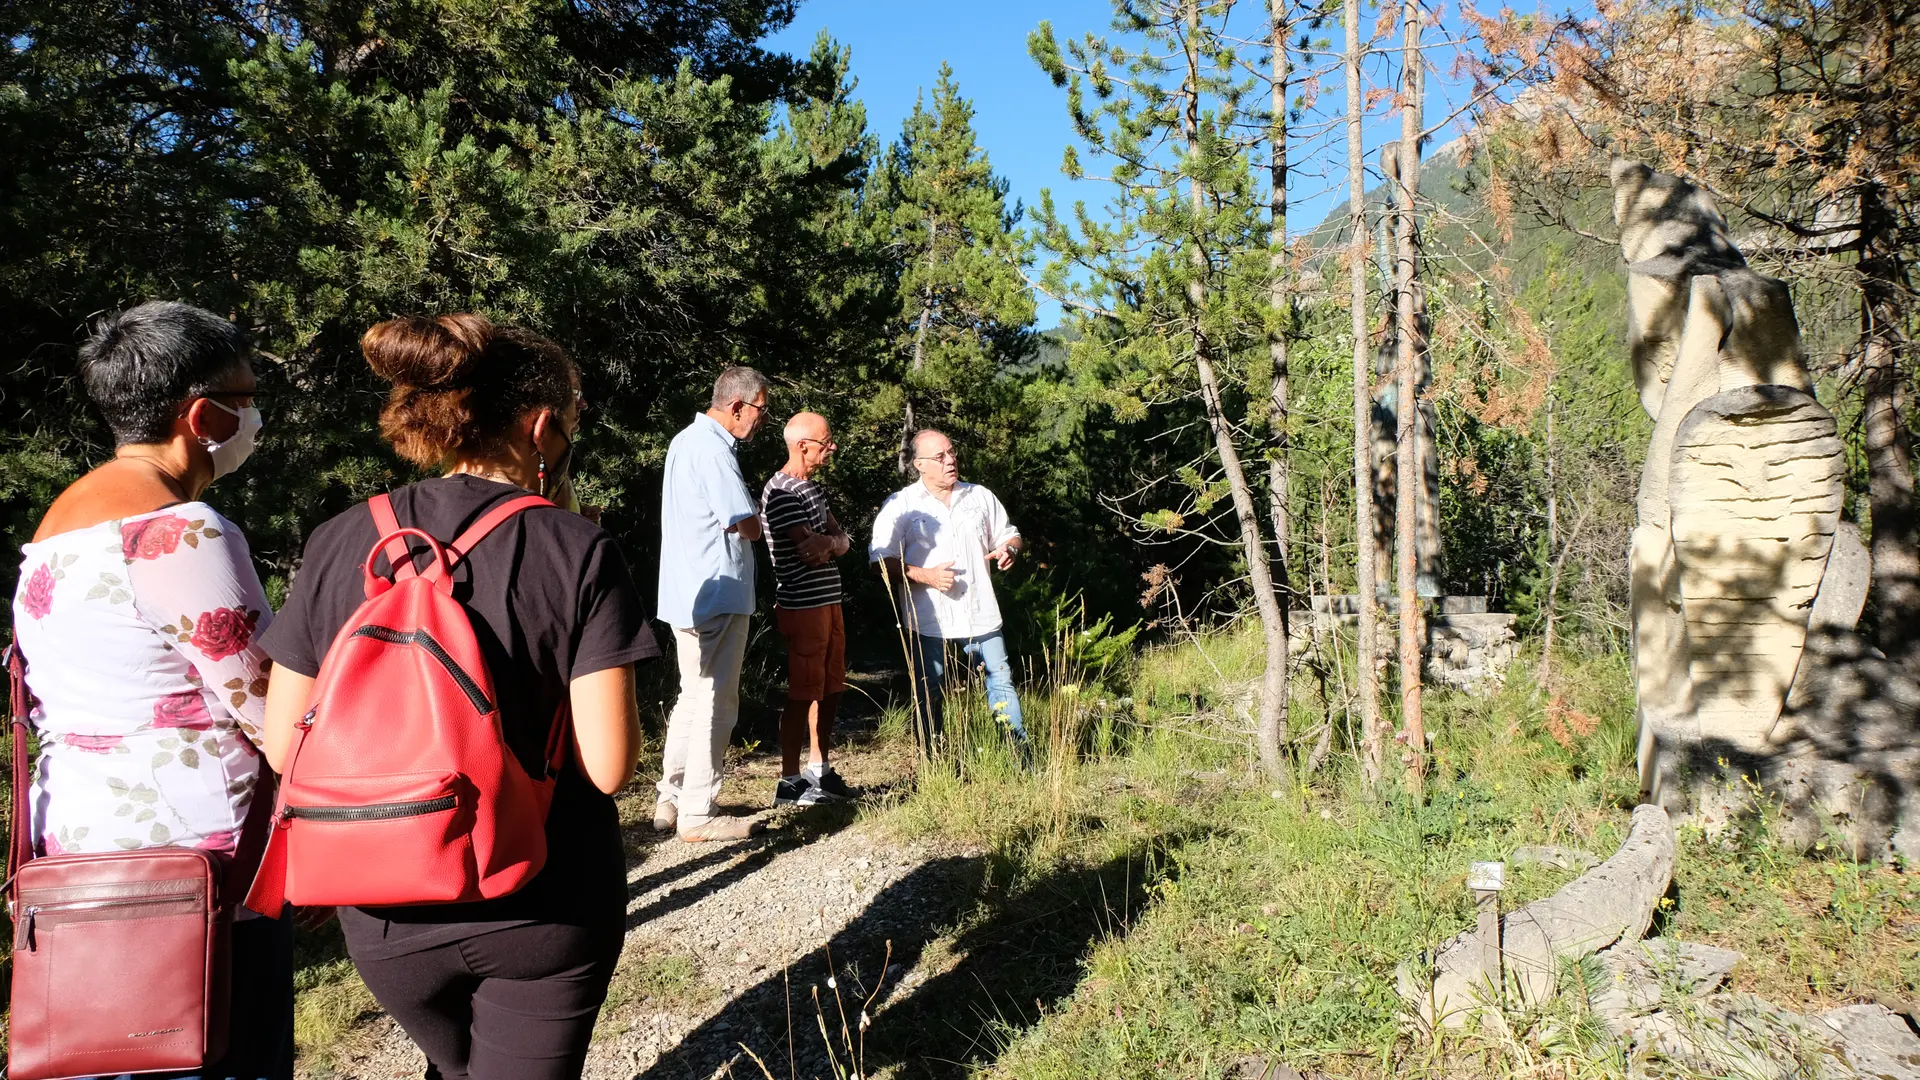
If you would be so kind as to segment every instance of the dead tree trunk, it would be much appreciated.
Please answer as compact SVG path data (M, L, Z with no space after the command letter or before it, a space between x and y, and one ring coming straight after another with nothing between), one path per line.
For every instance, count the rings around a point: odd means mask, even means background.
M1266 664L1257 731L1275 733L1278 738L1258 740L1262 765L1272 782L1284 782L1288 771L1280 749L1285 745L1287 717L1280 707L1284 699L1287 674L1287 642L1284 619L1271 578L1268 555L1254 499L1226 417L1205 320L1208 278L1212 263L1206 248L1206 186L1196 177L1205 171L1202 166L1190 182L1193 228L1190 257L1195 271L1188 284L1189 333L1205 409L1218 457L1229 485L1266 647ZM1187 74L1183 119L1184 144L1190 159L1201 152L1199 128L1200 65L1199 53L1199 0L1187 0L1185 53Z
M916 374L923 369L926 343L935 305L935 292L930 280L922 292L921 307L917 322L910 363L910 373ZM904 388L904 414L898 466L901 473L910 477L914 475L912 441L917 425L913 401L913 380L909 377ZM930 216L928 220L928 246L927 259L930 267L937 255L937 218Z
M1362 122L1363 107L1359 0L1344 0L1350 235L1349 263L1353 344L1354 489L1356 524L1356 590L1358 594L1357 683L1362 735L1361 770L1366 787L1376 787L1383 772L1383 743L1377 681L1375 632L1377 619L1376 574L1373 547L1373 480L1371 464L1371 360L1368 349L1366 289L1367 238Z
M1417 582L1420 567L1418 509L1424 471L1419 452L1419 370L1427 348L1418 297L1418 240L1415 217L1420 165L1420 142L1423 120L1423 75L1421 55L1421 12L1419 0L1405 0L1403 7L1404 39L1401 137L1398 148L1399 166L1394 187L1397 297L1395 314L1397 323L1396 523L1400 685L1407 788L1416 799L1423 795L1426 757L1422 694L1422 661L1425 633Z
M1563 558L1559 547L1555 423L1552 379L1548 383L1545 406L1545 470L1547 549L1551 569L1545 598L1541 656L1536 672L1536 684L1549 695L1553 652L1556 642L1557 602Z
M1290 0L1271 0L1271 123L1269 133L1270 175L1270 302L1275 314L1269 330L1270 379L1268 468L1269 476L1269 513L1273 530L1273 574L1282 638L1290 642L1293 600L1290 574L1289 355L1291 292L1288 279L1287 252L1288 149L1287 92L1290 76L1288 42L1291 26L1288 14ZM1259 733L1262 759L1282 760L1285 722L1290 713L1290 672L1278 679L1274 726L1264 722Z

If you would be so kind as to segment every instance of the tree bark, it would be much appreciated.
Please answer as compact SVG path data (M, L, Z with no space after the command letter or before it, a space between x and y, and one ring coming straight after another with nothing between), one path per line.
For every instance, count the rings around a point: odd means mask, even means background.
M1879 178L1892 170L1891 153L1898 138L1883 110L1874 110L1858 134L1867 157L1866 182L1859 187L1862 367L1871 524L1871 590L1878 622L1878 639L1884 653L1913 667L1920 658L1920 538L1914 503L1915 483L1903 401L1904 376L1900 363L1909 302L1901 264L1898 221L1888 192ZM1888 86L1897 29L1883 9L1863 31L1861 85Z
M1266 647L1266 661L1257 731L1274 731L1278 738L1258 740L1262 765L1271 782L1286 782L1288 771L1282 750L1286 739L1287 716L1279 707L1284 700L1287 674L1287 643L1284 620L1273 585L1265 543L1255 502L1226 417L1205 320L1207 301L1206 279L1212 265L1205 248L1206 188L1196 173L1189 183L1194 220L1190 256L1193 272L1187 287L1190 310L1188 327L1205 409L1222 469L1228 481ZM1199 0L1187 0L1185 47L1187 78L1182 134L1190 161L1199 153Z
M1418 293L1416 201L1420 168L1420 139L1423 123L1423 75L1421 55L1421 12L1419 0L1405 0L1403 7L1404 40L1399 167L1394 192L1396 204L1396 319L1398 324L1396 458L1396 573L1398 589L1400 690L1407 789L1417 799L1423 796L1426 756L1422 695L1422 658L1424 650L1424 621L1417 588L1419 568L1418 505L1425 472L1419 457L1419 369L1426 350Z
M1547 546L1550 563L1550 574L1544 604L1545 613L1541 656L1536 672L1536 685L1549 693L1553 652L1556 642L1557 597L1563 560L1559 547L1554 404L1550 377L1546 395L1545 469Z
M1899 361L1906 304L1899 278L1897 243L1884 189L1874 184L1861 193L1861 310L1864 388L1864 430L1868 462L1871 527L1871 586L1877 614L1879 643L1886 654L1911 665L1920 657L1920 532L1916 529L1914 472L1902 401L1904 380Z
M913 387L910 379L905 384L903 428L898 463L900 472L909 478L915 474L912 459L912 441L916 428L916 418L913 403ZM917 373L923 369L925 346L934 305L934 289L930 281L923 290L921 310L918 318L910 364L910 372ZM931 266L937 247L936 219L930 217L928 222L929 236L928 262Z
M1353 343L1353 391L1354 481L1356 528L1356 585L1358 609L1357 656L1357 693L1361 716L1361 767L1363 783L1370 789L1377 786L1383 772L1383 744L1377 682L1375 633L1377 617L1371 454L1371 360L1368 347L1366 289L1367 234L1362 126L1363 107L1359 0L1344 0L1347 147L1350 212L1350 297Z
M1274 560L1272 571L1279 610L1281 638L1290 642L1293 601L1290 576L1289 347L1291 304L1287 262L1288 142L1287 93L1290 77L1288 40L1292 26L1287 16L1289 0L1271 0L1271 50L1272 48L1270 152L1270 315L1268 343L1271 368L1269 412L1270 443L1268 448L1269 516L1272 523ZM1277 725L1263 722L1259 735L1262 760L1282 760L1285 722L1290 713L1290 677L1278 680L1278 700L1274 712Z

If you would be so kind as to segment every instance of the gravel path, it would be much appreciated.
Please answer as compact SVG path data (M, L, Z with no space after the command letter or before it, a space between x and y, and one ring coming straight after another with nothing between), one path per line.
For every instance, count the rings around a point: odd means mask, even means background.
M973 859L943 856L929 847L895 845L851 806L765 814L772 828L758 838L730 844L689 845L652 834L641 815L650 814L651 800L642 792L625 803L631 852L629 928L621 965L585 1071L591 1080L612 1080L762 1076L739 1044L760 1053L776 1077L831 1076L812 995L818 988L839 1050L839 1014L827 976L830 952L851 1030L858 1027L859 997L881 989L880 1002L911 991L941 969L942 950L928 947L962 909ZM425 1060L393 1022L382 1016L363 1026L335 1052L332 1067L307 1076L377 1079L422 1076ZM759 761L731 770L726 795L740 803L770 794L777 762ZM849 755L838 766L855 784L882 784L900 775L905 762L873 755ZM896 962L881 975L890 942L897 938Z

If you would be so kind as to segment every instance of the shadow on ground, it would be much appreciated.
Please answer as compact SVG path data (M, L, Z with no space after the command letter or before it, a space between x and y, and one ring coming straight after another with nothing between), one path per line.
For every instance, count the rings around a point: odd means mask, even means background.
M721 845L690 860L669 866L629 884L629 897L639 897L669 879L692 877L705 868L731 862L731 866L706 878L672 890L628 914L626 927L629 931L723 891L767 867L780 855L802 848L851 825L859 813L855 804L813 806L808 812L789 815L780 826L743 841ZM630 867L639 860L630 858Z
M1098 865L1061 868L1029 880L1015 881L1014 864L995 855L945 857L928 862L888 888L826 945L744 992L641 1074L637 1080L705 1080L726 1063L741 1080L763 1075L741 1046L758 1055L778 1080L832 1076L819 1018L823 1015L841 1066L868 1076L892 1067L902 1077L956 1077L997 1058L1011 1038L1037 1021L1042 1010L1073 992L1092 946L1108 937L1125 935L1146 906L1149 888L1172 873L1165 854L1195 837L1177 836ZM903 981L927 955L937 972L915 984ZM862 1061L848 1062L841 1017ZM871 1027L860 1033L861 1002L870 999Z

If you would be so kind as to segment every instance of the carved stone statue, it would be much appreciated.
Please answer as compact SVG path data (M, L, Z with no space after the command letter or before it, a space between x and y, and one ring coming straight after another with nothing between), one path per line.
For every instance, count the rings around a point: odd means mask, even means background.
M1746 775L1828 821L1856 815L1836 807L1859 777L1859 762L1821 750L1841 718L1811 715L1804 707L1835 674L1830 657L1859 656L1857 647L1825 647L1809 660L1809 635L1851 635L1865 601L1868 561L1857 530L1842 521L1845 461L1834 418L1816 399L1788 288L1748 268L1710 196L1685 181L1618 158L1610 171L1628 278L1629 338L1639 398L1655 423L1640 484L1630 554L1632 619L1642 787L1651 801L1713 814L1729 805L1707 791ZM1890 775L1881 777L1884 827L1864 848L1909 845L1910 835L1894 836L1915 785Z

